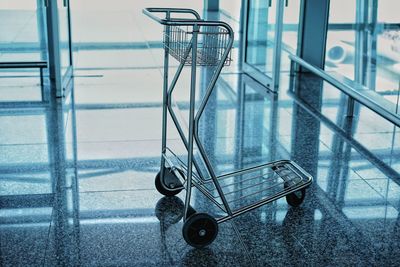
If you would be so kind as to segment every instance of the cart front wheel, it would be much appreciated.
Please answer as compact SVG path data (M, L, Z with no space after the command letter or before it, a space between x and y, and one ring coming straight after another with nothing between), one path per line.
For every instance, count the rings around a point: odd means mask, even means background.
M305 193L305 188L303 188L299 190L289 194L286 196L286 200L289 205L293 207L297 207L301 205L303 202L305 197L306 191ZM289 187L286 183L284 184L285 188Z
M182 230L185 241L191 246L197 248L202 248L212 243L215 239L218 233L218 224L216 220L208 214L204 213L196 213L191 216L188 219L184 224Z
M155 179L155 186L158 192L165 196L174 196L181 192L183 188L183 186L179 179L171 168L166 168L164 172L164 179L161 179L161 171L159 172L158 173ZM183 172L182 171L178 169L179 172Z

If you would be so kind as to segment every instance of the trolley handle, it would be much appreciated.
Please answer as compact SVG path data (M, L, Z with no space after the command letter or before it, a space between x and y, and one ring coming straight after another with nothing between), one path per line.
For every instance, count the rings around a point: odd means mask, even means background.
M143 13L152 19L163 25L172 26L219 26L224 28L227 30L231 40L233 41L233 30L230 25L224 22L220 21L206 21L200 18L199 14L194 10L190 9L170 8L143 8ZM167 14L176 13L189 13L195 15L196 19L172 18L166 19L168 18L161 18L151 13L163 13Z
M143 8L143 13L162 24L162 19L151 13L163 13L167 14L167 13L171 14L173 13L190 14L194 15L194 16L197 20L201 20L201 18L200 16L195 10L186 8L145 8L144 10Z

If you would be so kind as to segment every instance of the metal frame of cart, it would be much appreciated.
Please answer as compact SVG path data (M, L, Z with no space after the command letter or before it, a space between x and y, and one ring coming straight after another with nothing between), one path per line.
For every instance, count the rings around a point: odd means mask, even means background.
M188 244L194 247L203 247L212 243L218 234L218 224L278 199L284 196L290 206L298 206L303 202L305 195L305 190L312 182L312 177L294 162L287 160L280 160L244 169L227 174L217 176L213 168L210 160L198 135L198 125L222 68L231 63L231 51L234 39L234 34L232 29L227 23L219 21L207 21L202 19L197 12L191 9L173 8L145 8L142 13L164 26L164 61L163 94L161 168L155 179L155 184L158 191L166 196L173 196L186 189L184 214L183 237ZM186 135L172 106L172 94L185 65L191 66L188 137ZM191 194L193 185L227 215L215 218L205 213L197 213L190 205ZM167 146L167 124L168 113L171 117L188 153L186 164ZM215 71L211 78L204 95L196 112L195 107L196 78L196 66L215 66ZM170 85L168 74L170 55L180 63ZM199 151L201 163L194 158L194 148L195 144ZM175 15L192 15L193 19L183 18ZM200 164L205 167L208 177L202 172ZM161 18L155 14L165 16Z

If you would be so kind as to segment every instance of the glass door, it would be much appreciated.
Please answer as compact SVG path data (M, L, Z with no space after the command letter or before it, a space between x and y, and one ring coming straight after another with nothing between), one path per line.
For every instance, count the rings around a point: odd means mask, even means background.
M68 87L69 82L72 75L72 62L70 24L70 17L69 0L55 0L53 1L45 1L47 17L47 32L49 43L49 68L51 85L55 88L57 97L61 97L66 95L65 92Z
M247 14L245 31L244 54L244 71L248 74L274 91L278 88L279 82L280 56L281 51L282 33L283 9L285 4L283 0L247 0Z

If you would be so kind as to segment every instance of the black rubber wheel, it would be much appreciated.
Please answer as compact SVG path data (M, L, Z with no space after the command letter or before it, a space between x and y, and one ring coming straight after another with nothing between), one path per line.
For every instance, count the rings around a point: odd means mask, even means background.
M165 196L174 196L181 192L183 188L182 184L179 179L174 173L171 168L166 168L164 172L164 181L166 184L163 183L160 175L161 171L156 175L155 182L155 186L158 192ZM183 174L181 170L177 170Z
M208 214L204 213L196 213L191 216L188 219L184 224L182 230L183 236L186 242L191 246L195 248L202 248L212 243L215 239L218 233L218 224L216 220Z
M304 188L289 194L287 195L286 196L286 200L289 205L293 207L297 207L301 205L303 202L306 194L305 189L306 188ZM289 186L286 182L283 187L288 188Z

